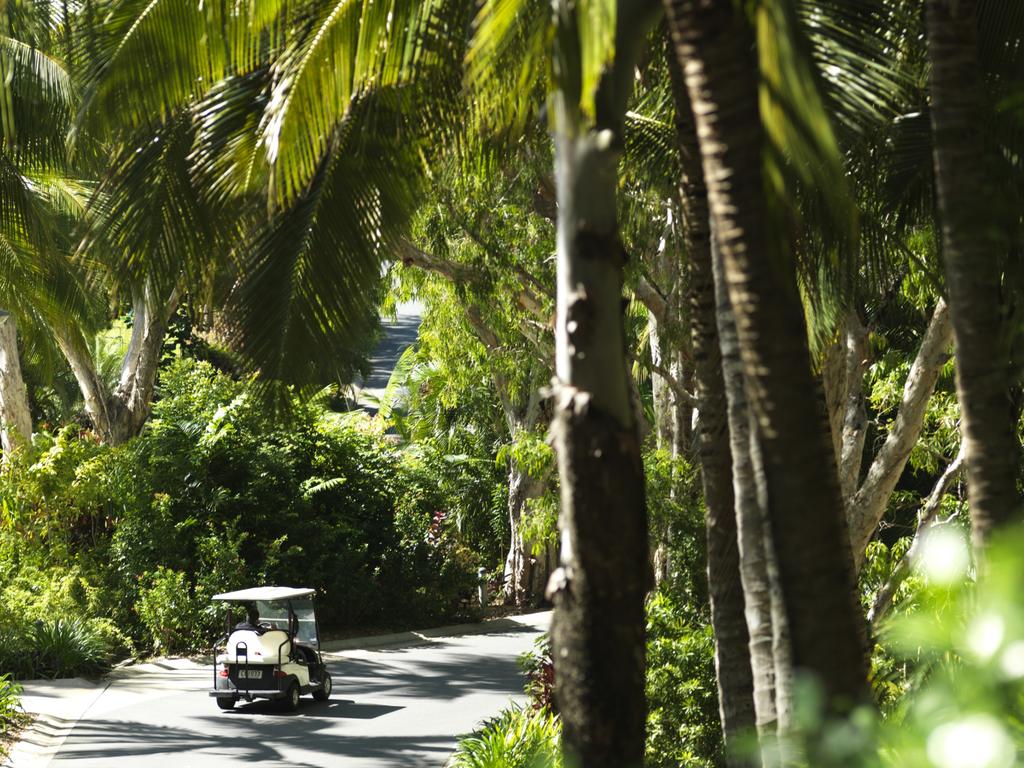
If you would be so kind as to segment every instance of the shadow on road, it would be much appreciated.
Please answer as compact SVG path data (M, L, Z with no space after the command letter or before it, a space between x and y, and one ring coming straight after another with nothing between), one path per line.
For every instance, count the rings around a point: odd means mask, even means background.
M143 704L132 694L122 707L111 708L110 698L103 714L88 714L73 728L56 759L59 764L74 761L89 768L123 767L180 768L239 765L257 762L264 768L280 766L303 768L348 765L400 768L442 765L453 747L457 731L471 726L470 718L492 713L506 696L522 690L522 678L515 656L456 651L454 644L403 654L372 654L368 658L344 657L329 664L334 681L335 696L326 703L303 697L296 713L282 712L273 701L240 702L233 711L220 711L202 689L160 687L159 695ZM464 724L453 728L435 721L434 712L445 712L445 720L464 697L477 704L482 694L488 711L470 710Z
M451 751L451 738L438 736L399 735L350 737L343 734L320 734L326 717L298 717L252 720L233 718L230 732L216 726L225 720L212 716L196 718L200 720L216 719L200 734L190 729L166 726L147 726L142 734L137 723L120 721L82 722L75 728L74 744L55 758L58 763L85 760L96 761L171 755L177 765L188 766L198 761L200 753L206 760L217 757L239 763L257 762L261 765L287 764L296 768L316 768L324 762L310 763L297 758L296 751L314 751L318 757L337 758L341 757L378 759L390 766L422 766L424 753L435 754L442 758Z
M329 664L337 695L345 695L345 684L351 684L364 694L386 693L390 696L398 696L419 699L449 700L476 692L520 690L522 686L522 673L515 658L481 656L476 654L446 654L435 659L418 661L412 666L398 659L393 663L379 659L367 660L349 658Z

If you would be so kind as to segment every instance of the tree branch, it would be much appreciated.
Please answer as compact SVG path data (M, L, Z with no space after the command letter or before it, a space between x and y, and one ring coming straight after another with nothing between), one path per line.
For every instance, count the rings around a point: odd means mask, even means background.
M933 392L940 370L949 358L952 341L952 328L946 303L940 299L935 309L920 348L906 379L902 401L885 441L875 457L862 484L846 503L846 514L856 571L862 566L866 546L883 516L887 504L921 431L928 402Z
M668 313L668 303L666 299L661 293L645 276L641 275L638 279L633 291L636 297L648 310L659 324L664 324Z
M698 407L698 401L696 396L687 390L671 372L671 371L662 365L638 356L631 349L627 353L631 360L641 365L652 373L657 375L663 379L680 401L694 408Z
M480 283L484 281L484 275L481 271L457 262L441 259L422 250L408 240L403 240L400 247L399 257L404 265L422 269L440 274L452 281L459 284L472 283Z
M926 531L949 522L956 516L954 515L942 521L936 520L942 499L952 482L962 470L966 455L966 444L963 443L956 457L940 477L918 515L918 523L910 546L878 592L867 615L868 622L872 625L885 616L891 606L897 589L907 576L916 558Z

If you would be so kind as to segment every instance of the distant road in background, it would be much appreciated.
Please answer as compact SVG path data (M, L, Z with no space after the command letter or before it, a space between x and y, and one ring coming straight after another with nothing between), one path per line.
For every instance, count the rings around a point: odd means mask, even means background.
M417 301L399 304L395 319L382 318L381 325L384 334L369 358L371 368L366 380L357 383L359 394L357 398L358 405L372 415L378 411L378 403L384 392L398 361L407 348L415 344L423 312L423 305Z

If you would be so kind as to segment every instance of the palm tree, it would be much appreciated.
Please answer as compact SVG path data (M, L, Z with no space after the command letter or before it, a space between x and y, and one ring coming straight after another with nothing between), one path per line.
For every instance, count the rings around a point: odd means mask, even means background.
M729 437L739 434L730 421L723 366L723 346L717 322L712 238L706 188L695 121L678 62L670 49L669 58L682 170L680 198L683 202L685 252L688 258L689 296L695 374L700 415L699 444L706 519L709 588L716 647L716 670L722 726L729 760L734 759L735 743L753 731L758 719L755 712L755 696L764 689L764 681L754 680L753 671L766 668L752 663L762 647L749 632L745 609L737 529L737 507L733 477L736 458Z
M998 168L985 147L986 84L979 61L978 0L927 0L926 9L928 49L931 66L931 108L936 186L942 229L942 249L956 349L958 399L961 406L973 534L977 548L984 546L996 528L1019 518L1024 507L1017 486L1021 451L1016 429L1017 417L1010 403L1010 331L1005 314L1014 286L1004 283L1002 266L1010 247L1006 222L1000 220L1001 197Z
M862 624L853 594L852 566L832 452L816 407L816 388L811 375L806 329L790 246L773 230L760 166L765 137L762 119L778 121L778 114L762 115L759 103L757 65L750 52L769 57L793 40L792 19L781 6L775 9L776 36L759 35L763 49L754 48L749 22L730 0L700 3L680 0L667 5L676 53L684 69L697 123L714 231L722 255L730 300L735 314L747 391L761 443L768 513L789 629L794 668L814 674L824 687L830 708L847 707L865 698L867 673ZM798 66L771 81L771 87L801 90L805 107L814 114L813 89ZM818 138L827 147L828 135Z

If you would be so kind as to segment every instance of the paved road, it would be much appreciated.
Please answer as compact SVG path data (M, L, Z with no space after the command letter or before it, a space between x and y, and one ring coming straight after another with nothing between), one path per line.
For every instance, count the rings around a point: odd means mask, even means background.
M372 415L377 412L379 400L383 395L391 376L398 361L407 348L416 343L424 307L419 302L409 302L398 305L395 318L382 318L381 323L383 334L368 360L370 370L366 379L358 382L360 390L359 403L361 407Z
M488 634L437 638L411 646L349 651L329 656L336 687L330 701L321 704L305 696L297 713L279 713L268 701L239 705L234 711L220 712L204 692L211 682L209 668L178 660L115 679L106 689L99 688L57 752L52 765L70 768L197 768L252 765L297 768L312 766L368 767L444 766L458 735L471 731L481 720L495 714L513 698L521 698L522 681L516 660L547 622L547 614L539 614L523 625ZM29 708L47 695L44 683L25 686Z

